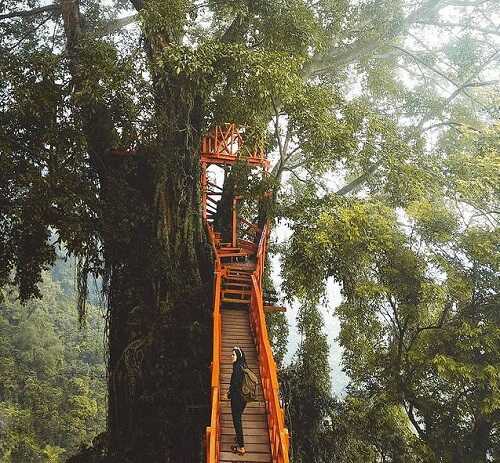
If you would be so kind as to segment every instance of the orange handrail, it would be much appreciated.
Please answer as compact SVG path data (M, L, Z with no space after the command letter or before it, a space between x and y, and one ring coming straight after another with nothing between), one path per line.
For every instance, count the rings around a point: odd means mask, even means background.
M211 418L210 425L206 430L207 463L212 463L216 462L219 454L220 438L220 361L222 332L221 325L221 313L220 309L221 301L221 290L222 272L220 259L216 251L215 235L211 226L206 222L209 240L214 252L214 280L213 303L213 359L211 367Z
M252 290L250 308L250 322L253 333L256 340L259 360L259 366L262 382L263 392L267 410L268 426L272 458L273 463L288 463L289 434L284 422L284 413L279 401L279 387L277 377L277 370L268 336L263 306L262 285L268 237L268 229L266 224L262 232L257 253L256 268L252 276Z
M213 328L213 356L211 366L211 413L210 424L206 429L206 463L215 463L219 461L221 441L221 372L222 332L221 307L222 280L227 274L226 268L222 266L218 250L220 240L209 221L213 216L214 210L219 204L211 196L222 196L222 187L210 182L207 176L207 167L212 164L232 165L239 159L245 159L249 165L262 167L266 173L270 165L262 147L256 147L252 150L241 150L243 143L242 131L234 124L227 124L222 127L215 127L202 141L200 152L202 217L214 255ZM268 336L263 305L263 293L262 286L269 234L268 224L261 230L258 225L238 216L237 211L237 203L240 198L235 196L232 206L232 224L231 244L233 248L239 246L253 256L256 251L256 266L251 278L251 295L249 313L250 325L257 347L262 385L266 407L270 444L273 463L289 463L288 449L289 443L288 431L285 426L284 413L280 405L277 372ZM238 233L241 223L249 228L244 232L249 235L252 241L240 238ZM254 235L259 238L258 245L253 242Z

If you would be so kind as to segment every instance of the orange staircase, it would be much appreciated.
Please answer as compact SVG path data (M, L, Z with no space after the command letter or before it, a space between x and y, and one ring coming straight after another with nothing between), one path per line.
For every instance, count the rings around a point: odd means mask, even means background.
M266 172L269 165L262 149L246 150L244 158L241 151L244 141L241 131L232 123L222 128L218 127L203 139L201 151L201 185L203 216L214 255L213 348L211 389L211 421L206 430L206 463L253 462L288 463L288 432L284 424L284 413L279 402L279 390L276 367L268 337L264 311L262 281L267 250L268 226L261 230L256 224L237 216L236 199L233 203L231 239L230 243L221 242L221 234L214 230L213 220L218 204L216 197L222 197L223 188L208 180L207 168L211 165L231 166L238 160L244 160L252 166L262 168ZM241 346L245 352L249 367L257 374L261 384L256 402L249 403L243 415L243 424L246 453L243 457L232 453L230 449L235 437L229 401L226 397L232 369L231 352L235 345ZM239 224L244 225L255 234L257 244L239 237Z

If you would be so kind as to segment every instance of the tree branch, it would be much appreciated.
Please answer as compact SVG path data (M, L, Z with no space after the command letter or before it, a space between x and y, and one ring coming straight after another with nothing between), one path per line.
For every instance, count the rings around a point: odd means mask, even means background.
M380 35L377 39L373 38L369 40L360 40L341 49L337 47L335 43L331 44L330 48L323 52L315 55L307 65L303 67L302 75L306 78L328 71L334 66L338 68L346 65L358 58L370 55L378 48L389 45L391 40L396 37L385 34ZM441 6L446 6L445 0L429 0L409 14L403 21L404 28L408 29L408 27L419 19L428 17L433 13Z
M106 24L104 26L97 34L98 37L103 37L114 33L120 30L126 26L133 23L138 20L139 14L134 14L121 18L115 19L110 21Z
M467 124L455 121L444 121L442 122L436 123L423 129L423 132L436 128L444 126L449 126L454 128L458 127L462 127L476 132L481 133L481 130Z
M30 10L18 11L14 11L10 13L0 14L0 20L8 19L13 18L21 18L28 17L47 12L54 12L61 13L61 4L53 4L45 6L36 8Z
M138 12L142 10L144 6L145 2L144 0L130 0L133 6Z
M428 21L422 20L424 21L416 21L416 24L419 24L431 26L443 28L459 28L471 30L481 32L487 34L500 35L500 29L498 28L496 29L484 28L476 26L472 26L467 24L454 23L444 22L438 22Z
M221 37L221 41L224 43L231 43L239 41L243 39L245 34L248 28L248 15L243 15L240 13L238 13L230 25Z
M339 195L345 195L358 188L365 183L382 164L382 160L379 160L370 167L367 171L357 178L337 191L336 194Z
M415 417L413 413L414 408L413 404L409 402L409 406L404 408L408 417L414 428L417 433L421 439L425 439L425 433L423 429L420 426Z

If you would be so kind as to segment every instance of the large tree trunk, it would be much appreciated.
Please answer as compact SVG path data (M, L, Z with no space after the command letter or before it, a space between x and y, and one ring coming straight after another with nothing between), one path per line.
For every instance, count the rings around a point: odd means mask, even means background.
M156 109L156 137L146 146L140 146L133 157L115 157L111 154L115 137L112 120L105 104L90 98L75 100L80 109L80 117L90 159L100 186L99 224L107 276L109 345L109 398L107 448L108 460L115 462L201 462L203 430L208 422L212 269L210 248L207 244L202 224L199 197L199 168L198 145L201 134L202 101L195 88L188 80L166 73L154 74ZM80 24L78 2L63 0L63 14L70 65L76 94L89 83L82 78L81 57L85 51L80 46Z
M211 283L210 249L206 245L201 219L199 200L199 161L193 140L199 136L199 126L189 101L192 97L178 88L177 96L163 95L164 108L170 108L159 128L163 134L155 148L144 153L144 170L140 169L132 179L138 182L139 201L134 201L133 209L124 213L123 221L135 215L140 219L135 225L130 241L116 249L116 238L111 228L105 243L111 265L109 296L110 323L109 328L109 416L110 450L121 458L128 457L131 461L192 462L200 460L202 430L208 421L209 387ZM130 197L118 198L115 192L110 192L111 201L130 205ZM107 223L110 228L116 223L114 219ZM116 210L121 208L112 203L111 208Z

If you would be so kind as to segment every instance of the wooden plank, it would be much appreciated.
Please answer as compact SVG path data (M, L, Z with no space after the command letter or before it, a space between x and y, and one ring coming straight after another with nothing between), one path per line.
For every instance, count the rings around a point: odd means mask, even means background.
M228 288L223 288L222 291L223 294L231 294L250 295L251 293L251 292L247 290Z
M270 454L270 447L269 443L253 443L245 441L245 449L247 453L261 453ZM234 445L232 441L228 442L222 442L221 451L226 452L231 452L231 446Z
M222 302L225 303L235 303L244 304L248 304L252 301L245 299L240 299L226 298L222 298Z
M243 429L254 429L267 428L267 419L266 415L249 415L245 416L245 413L242 418L242 423ZM221 420L221 425L228 425L233 426L232 416L230 414L227 419Z
M261 405L257 406L250 407L249 404L248 404L244 411L245 416L246 415L265 415L266 411L265 407ZM221 405L221 412L224 416L224 414L228 414L232 416L231 414L231 410L230 406L225 406Z
M232 243L221 243L220 242L218 251L221 252L233 252L238 251L242 252L242 248L238 246L232 246Z
M244 437L246 440L247 436L268 436L268 432L267 429L264 431L261 430L256 428L246 428L248 429L244 429ZM225 435L224 434L232 436L234 439L234 430L233 425L225 427L221 427L221 435Z
M230 277L225 277L225 280L228 281L232 281L244 283L251 285L251 277L237 276L228 276Z
M225 328L239 330L246 330L249 334L250 332L250 323L247 317L243 318L234 317L229 317L223 316L222 324L222 328Z
M250 334L250 324L248 319L240 319L236 318L232 319L229 317L223 317L222 324L222 328L225 329L244 332L245 331Z
M221 259L223 258L232 257L246 257L249 255L245 252L239 252L232 251L228 252L219 252L218 254Z
M222 328L224 332L230 333L247 335L251 336L251 332L250 325L248 320L229 320L227 319L222 321Z
M244 434L245 445L250 444L265 444L269 446L269 440L268 435L248 435ZM224 443L233 444L235 440L235 435L225 434L221 434L221 442Z
M246 313L244 317L239 317L227 316L223 315L222 320L222 328L227 328L232 329L230 328L241 330L246 330L250 334L250 322Z
M271 463L271 454L255 453L246 453L244 456L240 456L231 452L220 452L220 463L248 462L263 463Z
M242 339L244 338L238 338L233 336L231 337L223 337L222 346L223 348L228 347L232 349L235 345L241 348L246 352L247 349L251 351L256 349L255 344L251 338Z
M233 334L231 335L227 335L222 337L222 346L225 347L235 347L233 346L245 347L252 350L256 350L256 346L253 340L250 336L238 336Z
M260 422L262 423L267 422L266 415L264 414L258 414L254 413L250 414L246 414L246 409L242 416L243 422L244 423L248 423L250 422L255 423ZM222 421L232 423L232 416L231 412L226 414L222 414L221 417Z
M251 352L256 352L256 346L253 341L252 337L247 337L237 336L234 332L222 337L222 348L232 349L235 345L242 348L246 354L248 349ZM237 344L239 340L240 344Z
M246 343L239 341L241 342L231 342L223 343L222 346L223 350L228 348L232 350L235 346L236 346L243 350L245 354L246 355L251 353L255 355L256 355L256 352L255 347L253 343Z
M226 327L226 328L222 330L222 335L224 340L227 336L227 339L231 338L240 339L246 339L253 342L254 340L249 328L243 329L244 328L239 328L236 326L232 326L234 327Z

